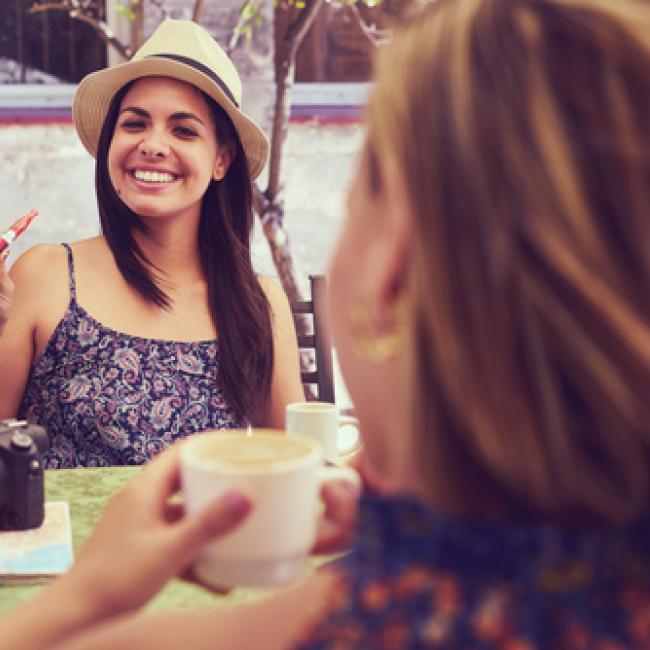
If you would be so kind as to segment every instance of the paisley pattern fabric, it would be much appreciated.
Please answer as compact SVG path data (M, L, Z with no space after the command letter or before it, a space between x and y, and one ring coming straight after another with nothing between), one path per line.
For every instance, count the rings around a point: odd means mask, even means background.
M68 252L70 283L70 303L42 354L33 365L17 417L37 422L48 430L51 446L45 457L45 468L142 464L177 439L202 430L246 427L246 423L237 421L225 402L218 385L219 362L217 341L181 342L141 338L117 332L104 326L87 313L76 301L73 254L69 246L64 244Z
M410 500L363 500L358 538L352 552L336 565L337 586L329 600L329 613L307 632L297 647L303 650L404 650L408 649L517 650L621 650L650 648L650 522L628 529L610 529L587 532L570 532L551 527L499 527L473 524L444 516Z

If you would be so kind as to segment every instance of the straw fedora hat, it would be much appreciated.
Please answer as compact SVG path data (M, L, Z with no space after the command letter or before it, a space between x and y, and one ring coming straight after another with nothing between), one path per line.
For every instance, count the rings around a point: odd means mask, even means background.
M129 62L88 74L77 87L73 102L73 120L80 139L91 155L96 156L100 133L112 98L121 87L135 79L151 76L164 76L190 83L204 92L218 103L230 117L241 141L249 166L251 176L254 180L264 168L268 154L268 140L258 125L241 111L241 80L231 60L207 31L196 23L188 20L165 19Z

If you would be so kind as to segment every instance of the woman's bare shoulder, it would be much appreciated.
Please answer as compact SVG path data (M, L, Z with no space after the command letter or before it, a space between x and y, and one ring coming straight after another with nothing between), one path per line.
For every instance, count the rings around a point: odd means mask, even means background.
M89 252L103 251L108 249L107 242L103 236L96 236L82 240L79 240L71 244L71 246L73 253L80 252L86 253Z
M35 288L47 286L61 277L67 278L67 253L64 247L58 244L37 244L26 251L15 261L10 270L10 275L16 284L33 286Z
M277 281L269 276L259 275L258 273L257 278L260 285L265 292L265 293L282 291L281 287Z
M66 250L63 246L52 244L39 244L29 249L16 260L9 272L15 286L12 307L12 318L15 323L20 323L21 329L32 328L41 343L48 339L69 302L69 276Z
M286 293L276 280L267 276L257 275L258 281L266 296L271 306L274 313L278 312L278 308L285 309L288 307L288 299Z
M87 278L96 274L105 279L105 274L111 271L115 268L113 254L103 236L98 236L91 238L78 241L71 245L75 264L75 269L79 268L79 274Z

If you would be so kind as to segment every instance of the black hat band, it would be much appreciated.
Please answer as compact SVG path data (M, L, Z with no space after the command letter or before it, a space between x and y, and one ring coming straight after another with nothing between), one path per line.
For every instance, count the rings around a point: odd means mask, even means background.
M206 75L216 83L236 108L240 108L238 103L235 99L228 87L219 76L215 74L212 70L194 59L180 55L164 53L158 53L160 54L150 55L145 58L165 58L185 64L197 70Z

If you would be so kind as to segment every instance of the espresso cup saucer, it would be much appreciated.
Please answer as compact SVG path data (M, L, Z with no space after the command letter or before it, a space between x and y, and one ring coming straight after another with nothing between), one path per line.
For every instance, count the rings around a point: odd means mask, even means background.
M338 435L338 454L342 457L346 456L357 450L359 446L359 430L354 424L344 424L339 428Z

